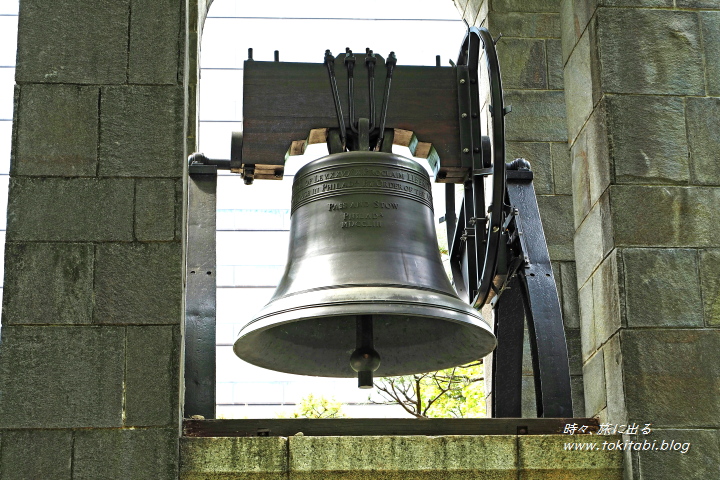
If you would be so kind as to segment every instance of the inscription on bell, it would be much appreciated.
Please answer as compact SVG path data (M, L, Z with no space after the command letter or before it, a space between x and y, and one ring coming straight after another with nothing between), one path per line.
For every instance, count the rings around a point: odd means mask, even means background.
M345 209L366 208L373 207L371 208L388 209L398 209L398 203L376 201L372 202L364 201L362 202L351 202L329 203L329 211L341 210Z
M345 220L371 219L378 219L383 217L383 213L344 213L343 215Z
M337 190L350 188L358 186L360 182L354 181L343 181L345 182L329 183L323 183L321 190L323 192L329 192Z
M297 176L293 186L293 209L318 200L349 195L386 195L405 198L421 202L432 209L431 185L428 178L421 172L404 165L396 165L386 168L374 168L370 166L356 166L349 168L345 166L333 165ZM376 202L365 205L354 205L350 202L338 202L329 203L329 210L352 208L380 208L397 209L397 203L385 202L387 205Z
M429 188L429 183L419 176L414 174L395 170L386 169L358 168L357 169L337 170L332 170L310 176L302 180L298 186L302 189L322 182L326 182L330 180L339 180L352 177L381 178L404 180Z
M382 222L378 220L374 221L341 221L341 228L362 227L382 227Z
M364 227L372 227L377 228L383 226L381 220L385 215L381 212L342 212L341 228ZM382 208L381 205L388 205L388 208L393 208L384 202L379 202L350 202L339 204L330 204L330 211L338 210L337 206L343 206L340 208L373 208L377 209ZM396 209L398 204L394 204Z

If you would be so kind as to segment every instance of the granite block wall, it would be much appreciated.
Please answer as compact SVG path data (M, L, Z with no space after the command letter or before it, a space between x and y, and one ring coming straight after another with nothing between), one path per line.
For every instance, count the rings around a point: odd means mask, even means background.
M706 478L720 475L717 410L720 387L717 355L720 339L717 304L717 201L720 190L717 68L720 7L716 2L682 1L562 0L562 41L569 141L572 162L575 241L586 412L612 424L652 423L658 439L690 442L697 461L662 452L633 452L626 455L626 477L635 479Z
M174 0L143 1L135 0L24 0L20 2L14 121L6 250L5 283L0 350L0 479L177 478L181 409L181 352L183 297L183 184L185 159L194 141L194 89L197 73L190 61L197 49L197 3Z

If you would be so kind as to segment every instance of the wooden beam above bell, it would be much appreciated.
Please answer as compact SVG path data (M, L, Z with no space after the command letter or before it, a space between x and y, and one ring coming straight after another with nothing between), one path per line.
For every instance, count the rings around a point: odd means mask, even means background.
M243 129L244 134L243 165L255 165L256 171L281 172L287 155L303 151L307 142L297 141L307 137L309 132L338 127L327 71L323 63L261 62L249 60L244 64ZM410 131L416 136L422 153L425 144L430 144L442 162L438 177L442 181L460 181L459 172L464 171L460 161L458 99L456 70L451 67L396 66L389 101L386 127ZM367 74L362 66L364 55L359 55L355 72L354 92L356 117L368 116L368 89ZM336 57L336 75L343 113L348 114L347 77L342 54ZM375 80L376 105L381 105L385 79L380 68ZM379 66L385 60L376 55Z

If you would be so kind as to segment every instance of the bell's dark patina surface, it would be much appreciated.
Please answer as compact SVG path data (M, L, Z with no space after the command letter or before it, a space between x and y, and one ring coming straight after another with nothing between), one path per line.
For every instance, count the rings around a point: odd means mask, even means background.
M360 371L361 386L371 380L373 369L378 376L392 376L431 371L451 367L481 358L495 347L496 341L490 329L477 312L458 298L443 268L435 233L430 180L424 168L412 160L388 153L355 151L330 155L307 164L297 173L293 186L289 256L284 275L271 301L241 331L233 349L239 357L258 366L295 374L353 378Z

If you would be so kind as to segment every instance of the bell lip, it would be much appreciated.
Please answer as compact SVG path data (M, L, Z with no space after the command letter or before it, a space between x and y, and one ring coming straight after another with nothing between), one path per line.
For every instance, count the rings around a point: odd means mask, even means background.
M238 339L245 334L277 324L327 316L358 315L389 315L398 314L397 306L405 306L413 310L424 309L440 309L448 313L446 320L464 324L476 324L490 331L490 327L480 313L455 296L438 290L408 286L386 285L370 285L335 286L296 292L272 300L249 322L239 332ZM298 317L297 312L308 312L319 309L328 309L331 313L334 307L343 307L343 313L311 314ZM373 301L355 298L353 292L360 289L364 295L372 297ZM412 314L424 317L434 317L413 312ZM468 321L467 317L471 317L475 321ZM303 301L298 305L298 297ZM417 300L421 296L425 301Z
M436 317L427 316L424 318L433 318L440 321L444 320L456 324L460 323L466 332L466 336L477 336L477 347L476 354L459 357L455 361L435 364L426 368L405 368L401 369L396 366L388 368L383 362L381 357L380 367L373 375L377 377L388 377L403 376L447 369L479 360L491 353L497 346L497 339L487 326L483 326L484 322L478 324L464 323ZM358 374L352 370L349 363L350 353L347 354L348 360L346 368L325 370L320 372L314 369L309 369L293 364L292 368L288 363L267 361L266 356L247 354L240 350L241 341L248 341L251 345L254 340L262 336L267 329L258 329L241 335L236 341L233 347L233 352L242 360L255 366L279 372L297 375L336 378L355 378ZM308 321L310 322L318 317L308 317L293 321L292 323ZM323 315L323 317L339 316L348 316L347 312L335 315ZM283 324L276 323L275 327Z
M373 294L384 293L385 300L358 300L352 303L338 299L338 297L349 297L350 291L334 292L343 294L333 296L324 291L306 293L303 304L299 306L296 301L291 308L289 300L296 300L297 295L282 297L271 302L250 322L241 330L233 347L234 353L240 358L247 362L260 367L293 374L339 378L351 378L357 374L350 369L318 372L309 370L303 371L295 365L290 368L284 364L268 361L264 355L245 349L268 330L289 323L311 321L318 318L339 317L357 315L408 315L445 321L459 325L467 331L466 335L476 337L477 347L475 358L463 358L457 363L440 364L424 370L413 369L387 370L382 363L376 376L397 376L439 370L452 367L477 360L492 352L497 345L497 341L490 327L478 312L454 296L436 293L432 294L438 301L418 301L408 292L409 288L363 287L366 293L368 288L374 288L379 291ZM420 295L427 299L429 292L418 289L416 297ZM313 301L313 297L320 297L321 294L324 301ZM403 305L403 310L399 312L398 305ZM395 299L390 299L393 293L397 295ZM439 316L439 311L445 315Z

